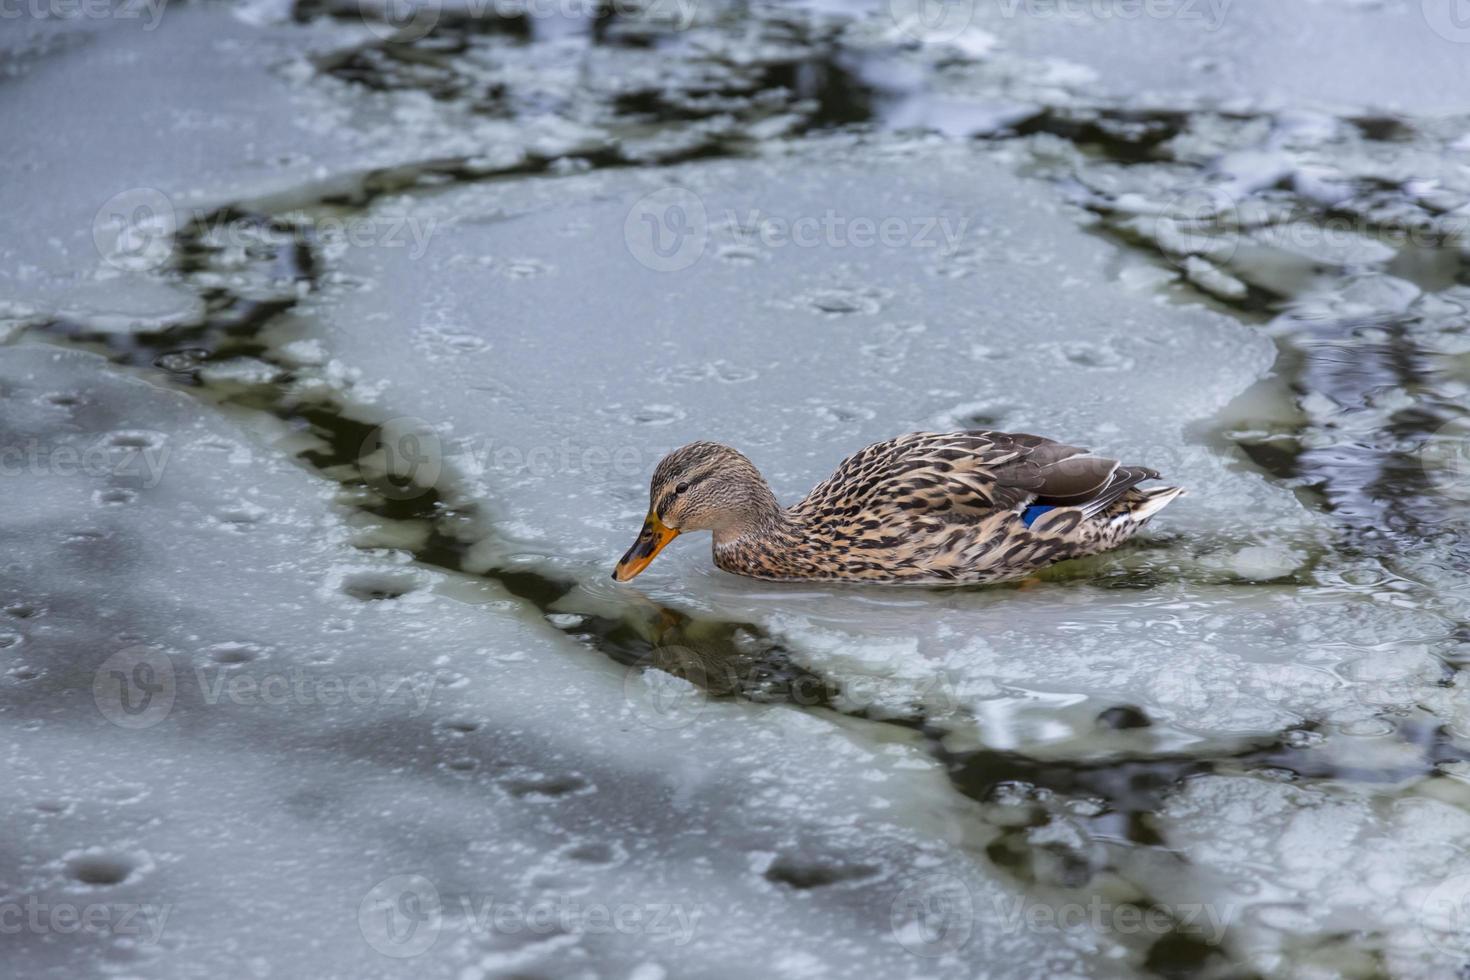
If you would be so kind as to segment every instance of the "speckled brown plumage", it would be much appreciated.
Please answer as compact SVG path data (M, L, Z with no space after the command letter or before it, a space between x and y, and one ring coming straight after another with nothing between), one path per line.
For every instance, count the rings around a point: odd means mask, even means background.
M867 447L850 457L798 504L782 509L755 467L737 451L715 443L695 443L669 454L654 473L646 536L654 525L669 538L685 530L713 530L715 564L729 572L770 580L816 580L948 584L973 584L1017 579L1058 561L1106 551L1131 538L1151 516L1182 492L1179 488L1140 489L1137 484L1159 477L1155 471L1094 456L1082 449L1037 436L985 431L909 434ZM662 544L636 544L619 568L637 563L636 575ZM1033 504L1054 507L1027 526L1021 515Z

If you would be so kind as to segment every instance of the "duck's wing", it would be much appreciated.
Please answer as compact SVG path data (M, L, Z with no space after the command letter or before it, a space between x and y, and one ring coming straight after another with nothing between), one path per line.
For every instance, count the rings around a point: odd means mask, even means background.
M792 510L812 520L844 523L856 518L901 514L910 518L941 515L953 520L969 520L1034 504L1083 508L1084 517L1102 511L1140 481L1158 476L1150 469L1120 466L1118 461L1091 455L1087 450L1031 434L979 431L913 433L870 446L848 458Z

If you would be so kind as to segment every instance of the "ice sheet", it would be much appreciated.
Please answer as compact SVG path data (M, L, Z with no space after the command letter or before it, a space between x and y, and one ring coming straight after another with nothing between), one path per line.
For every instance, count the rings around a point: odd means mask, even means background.
M1266 338L1205 309L1170 306L1117 280L1118 253L1083 231L1045 184L1019 181L975 151L920 142L861 148L840 144L758 162L689 166L658 175L604 175L456 190L423 203L443 220L424 263L372 248L343 256L356 289L326 292L308 304L330 352L385 386L370 393L371 412L437 435L436 470L466 479L460 492L491 505L499 533L480 548L484 566L543 555L559 574L571 569L596 593L646 510L646 479L662 452L697 437L724 440L750 454L785 501L795 500L850 451L902 430L982 425L1042 432L1156 467L1192 492L1156 522L1155 545L1100 558L1033 592L910 593L759 585L715 570L700 539L677 541L635 585L653 598L740 622L759 621L823 668L927 678L959 673L980 697L996 697L995 683L1125 701L1197 733L1271 731L1308 717L1350 722L1374 713L1334 669L1390 639L1442 642L1450 627L1431 613L1393 607L1315 570L1329 532L1301 503L1200 438L1200 426L1263 375L1272 358ZM857 219L959 230L954 242L884 248L806 249L776 233L777 222L825 221L834 238ZM680 206L706 220L703 246L673 257L687 268L652 270L641 218L651 205L662 221ZM1105 591L1135 581L1150 592Z
M845 976L861 966L895 976L971 975L977 960L1004 951L1005 975L1023 976L1036 956L1077 964L1072 939L996 933L946 961L911 954L901 943L907 888L939 870L985 907L1010 900L1014 891L962 856L968 802L951 794L940 768L898 733L877 742L795 708L715 704L666 726L631 693L644 677L591 655L507 598L469 605L439 593L436 576L383 551L362 552L330 503L334 488L180 395L107 373L92 355L13 347L0 355L0 389L11 444L34 448L11 484L4 575L5 674L0 679L0 718L8 780L0 893L5 909L36 910L43 928L24 928L7 938L6 967L18 977L139 976L501 977L521 969L560 975ZM61 907L106 915L111 934L48 926Z

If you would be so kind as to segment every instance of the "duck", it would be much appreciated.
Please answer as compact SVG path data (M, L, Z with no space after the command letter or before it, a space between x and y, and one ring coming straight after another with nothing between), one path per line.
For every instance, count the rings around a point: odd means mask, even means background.
M1024 433L968 430L910 433L870 445L848 457L800 502L783 508L757 467L738 450L716 442L696 441L666 454L651 475L649 509L636 540L617 564L612 578L625 583L642 573L676 536L710 530L714 565L724 571L761 580L938 585L972 585L1024 580L1053 563L1111 551L1131 538L1185 489L1177 486L1141 487L1162 477L1151 467L1128 465L1052 439Z

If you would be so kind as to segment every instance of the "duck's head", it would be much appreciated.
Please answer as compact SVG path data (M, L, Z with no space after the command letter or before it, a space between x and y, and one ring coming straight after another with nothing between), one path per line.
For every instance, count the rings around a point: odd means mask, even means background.
M618 563L612 577L619 582L627 582L643 571L673 538L684 532L711 530L719 537L739 534L765 520L778 508L773 495L759 471L742 453L722 444L697 441L667 454L656 468L650 484L650 507L637 539Z

